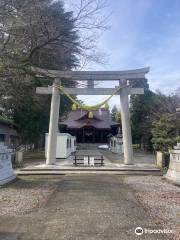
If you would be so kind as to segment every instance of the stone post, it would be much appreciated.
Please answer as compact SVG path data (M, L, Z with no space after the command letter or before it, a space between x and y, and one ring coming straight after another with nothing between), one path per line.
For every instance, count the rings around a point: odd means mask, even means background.
M55 87L56 84L60 84L60 80L59 79L55 79L52 88L52 95L51 104L50 117L49 130L48 141L47 150L47 154L46 165L51 165L56 164L56 154L57 136L59 119L60 96L59 90Z
M170 161L168 170L165 176L167 179L171 181L180 186L180 143L177 143L177 146L174 147L174 149L170 150Z
M128 93L128 87L126 86L120 90L120 97L121 113L122 129L123 137L124 155L124 163L127 165L133 164L133 158L132 139L131 133L130 118L129 104ZM127 83L124 81L122 82L121 80L120 84L122 83L123 85Z

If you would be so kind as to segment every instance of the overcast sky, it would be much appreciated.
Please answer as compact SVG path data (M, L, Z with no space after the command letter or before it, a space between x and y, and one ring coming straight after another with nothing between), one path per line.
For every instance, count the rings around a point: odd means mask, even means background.
M119 70L134 69L149 66L150 70L149 74L147 75L151 90L159 90L167 94L171 93L180 86L180 0L107 0L108 6L106 9L107 12L112 13L110 19L109 24L111 25L110 29L103 34L99 40L99 47L104 51L109 54L108 64L104 66L94 64L85 69L98 70ZM105 98L100 96L95 97L78 97L90 105L96 103ZM113 97L110 103L112 105L119 105L119 97Z

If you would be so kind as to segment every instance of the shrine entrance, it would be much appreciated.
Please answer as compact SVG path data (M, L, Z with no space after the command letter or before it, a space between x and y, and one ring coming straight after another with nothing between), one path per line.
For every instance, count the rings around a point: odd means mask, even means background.
M34 72L39 76L42 75L42 77L45 75L55 79L51 87L40 87L35 90L39 94L52 94L51 107L49 129L49 135L47 149L47 153L46 164L51 165L56 164L56 154L57 136L59 120L60 94L64 94L73 100L70 95L120 95L121 118L122 122L123 145L124 149L124 164L128 165L134 163L133 158L133 154L132 141L130 121L129 100L129 95L136 94L144 94L144 88L133 88L134 82L146 79L145 75L149 72L149 68L145 68L133 70L121 71L68 71L46 70L37 68L33 68ZM69 80L74 81L88 81L88 87L82 88L66 88L61 85L61 79ZM115 88L94 88L94 81L118 81L119 85ZM84 137L86 141L92 141L92 133L93 129L89 128L84 129ZM98 104L100 105L92 106L92 109L97 108L103 104ZM83 105L80 105L81 109L83 109ZM88 109L91 109L91 106L88 106ZM79 104L76 102L77 106ZM108 98L104 103L109 99Z
M83 141L81 142L86 143L94 143L95 141L95 133L96 129L93 127L90 126L86 127L87 126L83 127L82 131L83 133Z

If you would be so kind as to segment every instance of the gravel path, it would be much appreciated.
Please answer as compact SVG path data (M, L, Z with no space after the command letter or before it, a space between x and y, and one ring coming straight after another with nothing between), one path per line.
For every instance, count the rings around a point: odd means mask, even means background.
M55 190L56 186L55 182L51 181L46 181L42 179L37 181L36 182L37 179L28 178L26 179L20 180L8 185L5 187L0 187L0 216L8 215L9 216L14 216L32 211L32 209L38 208L41 206L45 205L49 198Z
M125 177L124 182L129 185L129 187L133 188L135 192L135 197L142 203L144 207L149 213L156 223L161 225L165 229L169 229L173 230L173 235L169 235L169 239L177 240L180 239L180 187L175 186L158 176L146 176L142 177L134 176Z
M159 191L159 183L160 177L144 177L140 176L136 177L125 177L114 175L77 175L73 176L55 176L37 177L29 178L27 177L0 189L1 196L0 209L0 239L5 240L97 240L156 239L170 239L174 235L160 234L144 234L140 237L135 234L135 228L139 227L155 229L162 229L170 225L163 225L159 219L160 215L153 213L152 208L157 205L151 205L154 199L156 203L156 194L152 195L153 191L155 193ZM161 186L166 193L172 192L178 194L179 189L162 181ZM176 203L173 203L171 210L175 217ZM176 199L174 194L172 199ZM164 208L167 208L165 203Z

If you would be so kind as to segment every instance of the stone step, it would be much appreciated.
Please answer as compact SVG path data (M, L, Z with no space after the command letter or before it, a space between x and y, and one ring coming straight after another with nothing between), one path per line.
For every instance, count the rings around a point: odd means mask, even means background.
M103 174L120 175L151 175L160 176L164 175L160 172L154 171L112 171L108 170L110 171L19 171L16 173L18 176L29 175L62 175L79 174L77 175L84 174Z
M18 170L19 171L76 171L74 172L79 171L151 171L158 172L161 170L157 168L142 168L136 167L132 168L128 167L126 168L120 167L122 168L99 167L69 167L65 168L57 167L47 167L43 168L33 167L32 168L28 167L29 168L26 168Z
M17 170L16 173L18 175L51 175L78 174L110 174L129 175L163 175L161 171L158 169L144 168L140 169L128 169L120 168L122 169L114 168L77 168L73 167L75 168L67 168L63 169L59 168L54 169L52 168L45 168L41 169L37 168L32 168Z

